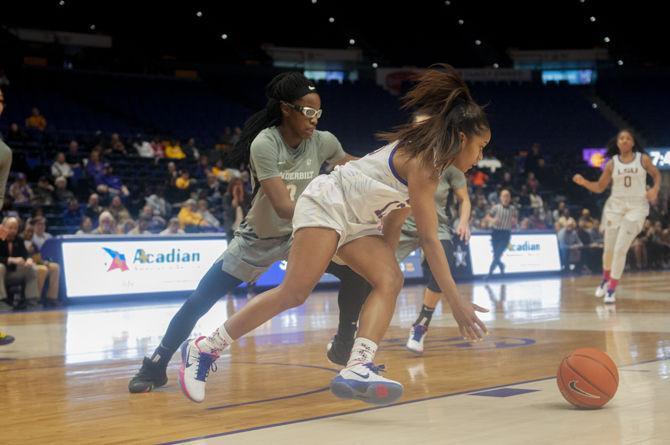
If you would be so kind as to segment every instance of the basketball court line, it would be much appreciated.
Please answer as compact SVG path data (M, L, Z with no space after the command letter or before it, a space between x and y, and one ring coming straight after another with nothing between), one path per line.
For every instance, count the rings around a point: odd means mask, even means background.
M557 377L553 375L548 377L508 383L506 384L472 389L450 393L426 397L383 406L377 406L337 413L270 424L225 432L193 437L169 442L162 442L161 445L173 445L191 442L192 441L228 436L236 434L289 425L324 419L337 417L371 411L411 404L461 395L513 386L550 380ZM644 364L653 363L670 360L670 358L659 358L617 367L623 369Z

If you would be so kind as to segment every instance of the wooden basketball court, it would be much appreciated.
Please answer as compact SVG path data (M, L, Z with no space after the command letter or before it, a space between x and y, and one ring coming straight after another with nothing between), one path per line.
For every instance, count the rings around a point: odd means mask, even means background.
M394 320L375 362L386 364L388 376L405 384L405 396L394 406L375 408L356 401L340 401L326 389L338 368L326 360L325 347L338 322L336 292L316 292L305 304L270 321L235 346L217 362L219 371L210 373L205 403L195 405L180 394L176 379L178 361L176 356L169 369L169 385L149 394L128 394L127 382L140 366L141 358L154 349L180 302L106 306L74 306L65 310L0 314L0 327L17 338L16 343L0 348L1 437L3 443L130 443L271 444L290 443L407 444L435 443L502 444L535 443L607 444L670 443L670 272L627 274L618 289L616 306L606 306L592 295L599 277L549 278L467 283L460 286L461 291L492 312L483 316L492 333L485 341L474 344L459 339L453 318L439 306L429 330L424 356L418 358L403 347L420 305L423 287L407 286L400 295ZM560 395L554 378L561 359L578 347L595 347L607 352L619 366L621 381L615 398L600 411L575 410ZM208 334L246 301L230 298L220 303L196 325L196 333Z

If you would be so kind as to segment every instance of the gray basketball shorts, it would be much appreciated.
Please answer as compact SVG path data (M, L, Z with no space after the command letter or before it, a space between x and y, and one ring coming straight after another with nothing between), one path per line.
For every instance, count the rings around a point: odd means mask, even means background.
M290 235L283 237L260 239L253 233L243 233L237 232L229 244L227 249L223 253L216 261L221 261L221 267L223 271L237 278L246 282L254 282L273 264L278 261L286 260L290 249L292 238Z

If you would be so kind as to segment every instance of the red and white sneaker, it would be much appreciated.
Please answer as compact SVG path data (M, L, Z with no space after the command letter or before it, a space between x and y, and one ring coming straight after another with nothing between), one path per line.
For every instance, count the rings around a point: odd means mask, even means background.
M179 372L179 383L183 394L191 400L198 403L203 401L205 397L205 392L206 382L210 369L216 372L216 366L215 361L219 358L219 354L204 352L199 348L198 343L206 337L202 336L196 339L184 341L180 348L182 363Z

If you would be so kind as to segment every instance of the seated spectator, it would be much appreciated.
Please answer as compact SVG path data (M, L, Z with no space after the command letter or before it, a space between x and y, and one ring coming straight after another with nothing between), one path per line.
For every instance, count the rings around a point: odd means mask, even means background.
M98 146L92 150L86 163L85 170L87 176L93 184L98 184L98 177L104 173L104 164L101 159L101 148Z
M166 224L165 219L161 217L159 213L155 211L153 207L147 204L143 208L140 214L140 219L144 219L148 221L146 230L152 233L157 233L164 229Z
M89 217L93 221L97 221L99 217L103 210L102 206L100 204L99 197L97 193L92 193L89 197L88 202L86 208L84 212L85 216Z
M187 170L182 170L179 175L176 179L172 187L170 187L169 195L172 202L177 203L182 203L187 200L191 196L192 186L192 182L189 174Z
M202 214L198 212L196 200L192 199L188 199L184 204L181 209L177 217L179 221L181 229L193 228L208 227L210 226L205 220Z
M529 192L530 207L533 209L539 209L542 213L544 209L544 203L541 197L536 191L531 189L530 194Z
M559 246L563 268L566 272L570 270L570 264L575 264L575 272L580 272L582 265L581 250L583 245L577 234L575 220L571 220L566 226L560 229L558 233L558 238Z
M566 208L566 204L565 201L559 201L558 204L557 208L553 210L552 215L554 223L557 223L561 216L563 215Z
M104 167L103 174L97 177L96 186L102 185L106 185L110 193L114 196L120 195L124 197L128 197L130 193L128 189L122 182L120 177L113 174L113 168L111 164L107 163Z
M158 159L165 158L165 152L164 145L157 138L153 138L151 142L151 145L154 152L154 157Z
M15 205L29 205L32 201L34 195L31 187L27 182L27 176L23 173L17 173L16 180L10 187L9 193Z
M477 168L470 176L471 184L476 188L485 188L489 177L482 169Z
M154 149L149 141L139 141L134 144L135 149L136 149L139 156L145 158L155 158L156 156Z
M514 190L515 186L513 177L512 176L511 172L507 171L504 171L502 179L500 183L501 187L501 188L505 188L510 190Z
M579 219L579 223L578 225L585 230L590 230L593 226L593 218L591 217L590 210L586 208L583 208L582 211L581 215Z
M91 218L87 216L86 216L82 219L79 230L74 234L78 235L90 235L94 234L93 223Z
M108 207L111 203L112 199L115 195L111 193L107 185L101 184L96 187L96 191L99 199L100 205L104 207Z
M129 234L134 231L137 227L137 223L133 220L131 219L127 219L121 223L117 224L117 234L121 235L125 235Z
M204 187L204 191L205 195L210 202L217 200L221 197L221 186L219 181L213 173L207 173L206 178L206 183Z
M245 191L241 179L236 178L229 183L228 188L223 198L223 204L224 226L227 236L231 239L235 231L246 216L251 206L251 198Z
M19 222L17 218L12 217L8 217L3 220L3 225L7 233L6 240L0 240L0 299L7 299L6 286L12 284L22 284L26 300L20 303L16 308L21 309L39 306L39 292L37 280L37 270L32 259L29 255L22 237L18 235L19 229Z
M184 147L183 150L186 157L197 160L199 160L200 156L200 154L199 150L196 145L195 140L194 138L190 138L187 143Z
M210 172L211 168L209 164L209 157L206 155L202 155L198 160L193 176L200 180L205 179Z
M55 189L53 194L55 199L56 203L64 207L70 200L74 198L74 193L67 189L67 179L63 176L56 178L55 183Z
M34 107L31 112L31 116L25 119L25 124L26 128L37 131L42 132L46 129L47 123L46 119L41 114L38 108Z
M39 178L34 194L33 198L32 203L37 206L50 206L54 204L54 193L55 189L54 187L45 176Z
M171 218L166 229L161 232L160 231L160 235L171 235L184 234L185 232L180 227L180 223L178 218Z
M547 229L542 213L542 209L534 208L532 213L529 218L529 225L530 229L535 230L543 230Z
M169 144L165 146L165 157L169 159L173 159L180 160L186 158L186 156L177 140L172 140Z
M116 234L116 223L111 213L107 211L103 211L100 215L98 219L98 227L91 233L97 235L111 235Z
M63 177L68 178L73 177L74 173L70 165L66 161L66 157L63 152L59 152L56 157L55 161L51 167L51 173L53 178Z
M37 268L38 280L38 290L40 297L48 278L47 306L59 306L59 288L60 268L57 263L44 259L41 254L41 250L45 242L53 236L46 231L46 219L42 217L38 217L33 219L29 225L32 226L34 232L30 241L31 246L28 250Z
M558 220L556 224L556 230L559 231L566 226L571 223L576 227L576 221L570 216L570 212L568 208L564 208L562 214Z
M68 201L68 205L63 213L61 218L64 225L71 227L76 227L80 225L84 216L83 210L81 208L77 199L73 197Z
M5 140L10 144L14 143L21 144L26 142L30 139L26 132L23 131L17 123L11 123L9 130L6 135Z
M164 197L165 191L163 186L159 186L155 188L153 193L145 199L146 204L152 207L154 211L154 214L161 216L164 220L170 215L172 211L172 207Z
M538 189L540 184L536 177L534 172L530 171L532 172L528 172L526 185L527 185L531 192L537 192Z
M211 227L216 228L220 227L221 223L209 210L209 206L207 200L201 198L198 202L198 211L203 217L207 224Z
M74 170L82 168L83 159L81 154L79 151L79 143L75 140L71 140L68 147L68 152L66 156L66 161L70 166Z
M175 186L179 189L184 190L188 190L190 189L192 185L192 181L190 178L190 173L186 170L181 170L179 173L179 177L176 178L175 182Z
M127 152L125 146L118 133L112 133L110 139L110 148L105 152L113 156L118 156L127 157Z
M127 221L132 219L130 213L124 205L120 197L118 196L114 196L111 201L110 205L108 206L107 210L113 217L117 224L122 225Z
M130 235L136 235L153 234L149 229L151 222L150 218L140 217L137 222L136 226L131 230L127 233Z

